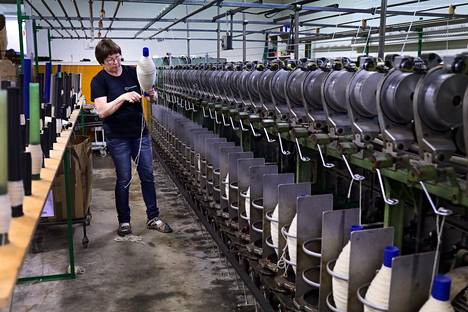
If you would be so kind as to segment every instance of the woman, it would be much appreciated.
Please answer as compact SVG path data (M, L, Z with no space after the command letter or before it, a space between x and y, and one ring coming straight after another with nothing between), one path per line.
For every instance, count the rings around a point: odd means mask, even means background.
M151 141L144 120L142 111L140 89L135 68L121 65L121 49L116 43L109 39L103 39L97 45L95 49L96 60L104 67L91 81L91 99L95 104L97 112L103 120L103 127L105 132L107 147L112 157L115 166L117 178L115 189L115 199L119 225L117 233L121 236L131 234L129 198L129 188L132 178L132 171L131 160L133 159L137 165L137 170L140 178L143 197L147 210L147 228L157 230L165 233L172 232L170 226L159 218L159 210L157 206L152 163L152 150ZM153 89L149 94L150 98L156 99L156 93Z

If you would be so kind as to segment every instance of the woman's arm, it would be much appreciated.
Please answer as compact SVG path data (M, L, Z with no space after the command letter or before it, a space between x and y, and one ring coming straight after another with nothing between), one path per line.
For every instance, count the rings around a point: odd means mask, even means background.
M137 92L131 91L133 92L128 92L121 95L113 101L107 102L107 96L95 98L94 102L96 107L96 109L100 118L105 118L111 115L120 108L123 103L127 101L132 103L140 101L141 97Z

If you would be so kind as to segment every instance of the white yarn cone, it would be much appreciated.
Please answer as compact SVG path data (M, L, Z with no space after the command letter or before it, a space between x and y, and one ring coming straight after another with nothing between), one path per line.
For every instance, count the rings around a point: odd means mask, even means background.
M288 251L290 259L294 273L296 273L297 261L297 214L296 214L293 219L289 227L287 241Z
M31 169L32 167L31 173L33 177L34 180L35 176L37 179L40 175L40 172L42 167L42 163L43 157L41 145L37 144L29 144L27 148L27 151L31 152L32 165Z
M20 206L23 204L24 194L24 185L22 180L18 181L8 181L8 192L10 200L11 206L11 207L15 207Z
M341 311L347 311L348 289L348 282L334 277L332 277L332 291L335 304L337 309ZM348 278L349 276L349 268L350 246L352 244L348 241L336 261L333 271L339 275Z
M8 194L2 194L4 195L0 195L0 234L3 239L5 239L6 238L9 231L10 222L11 220L11 207L9 198ZM2 245L6 243L5 241L1 241L0 245Z
M154 63L152 59L149 55L149 50L146 46L143 50L143 54L139 60L136 68L138 81L143 92L147 92L152 90L156 77L156 68Z
M277 221L270 221L270 226L272 241L276 253L279 257L278 249L279 237L279 225L278 221L279 209L279 204L277 204L272 215L272 219Z
M418 312L453 312L455 311L450 302L450 293L452 281L449 276L441 275L437 275L434 279L430 297Z
M392 246L387 246L384 250L384 259L383 264L377 274L374 278L369 286L365 297L368 302L376 306L380 307L384 309L388 309L389 302L390 288L392 268L392 259L399 255L399 248ZM378 312L378 310L372 308L364 305L364 312Z
M245 206L246 216L248 220L249 225L250 223L250 187L247 189L245 201Z
M227 198L229 198L229 173L227 173L225 180L225 193Z

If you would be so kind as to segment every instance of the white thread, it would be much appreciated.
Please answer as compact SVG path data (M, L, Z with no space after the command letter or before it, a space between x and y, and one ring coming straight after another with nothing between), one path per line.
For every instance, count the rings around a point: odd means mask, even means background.
M62 120L60 118L56 118L56 133L59 134L60 134L62 127Z
M130 185L133 179L138 167L139 163L140 154L141 150L143 133L145 128L145 123L144 116L142 113L141 135L140 133L140 136L139 147L137 155L135 158L134 162L136 166L133 171L130 181L128 183L124 188L128 188Z
M278 247L278 243L279 239L278 234L279 228L278 230L279 225L278 222L279 208L279 204L277 204L272 214L272 219L270 222L270 229L272 241L276 254L279 255Z
M0 234L7 234L9 230L9 228L11 217L11 209L10 202L8 194L2 194L4 195L0 195Z
M28 151L31 153L32 165L32 169L31 171L32 175L35 175L40 174L40 171L42 167L42 162L43 158L41 145L39 144L29 144L27 148L27 152Z
M245 203L245 207L246 217L249 224L250 224L250 213L251 209L250 198L250 187L249 187L246 192Z
M24 190L23 181L21 180L19 181L8 181L8 192L11 204L12 207L16 207L22 205L24 197Z

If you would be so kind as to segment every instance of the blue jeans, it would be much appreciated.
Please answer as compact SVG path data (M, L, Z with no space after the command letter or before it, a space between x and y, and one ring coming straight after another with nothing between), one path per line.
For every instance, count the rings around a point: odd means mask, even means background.
M130 222L129 191L130 185L129 185L132 175L132 170L131 159L135 160L139 150L140 138L109 138L106 140L108 150L112 157L115 166L117 179L115 189L115 200L119 223ZM155 186L153 172L153 162L152 147L149 135L144 135L141 141L141 148L137 170L140 178L142 194L147 209L146 211L148 219L159 217L159 210L157 207Z

